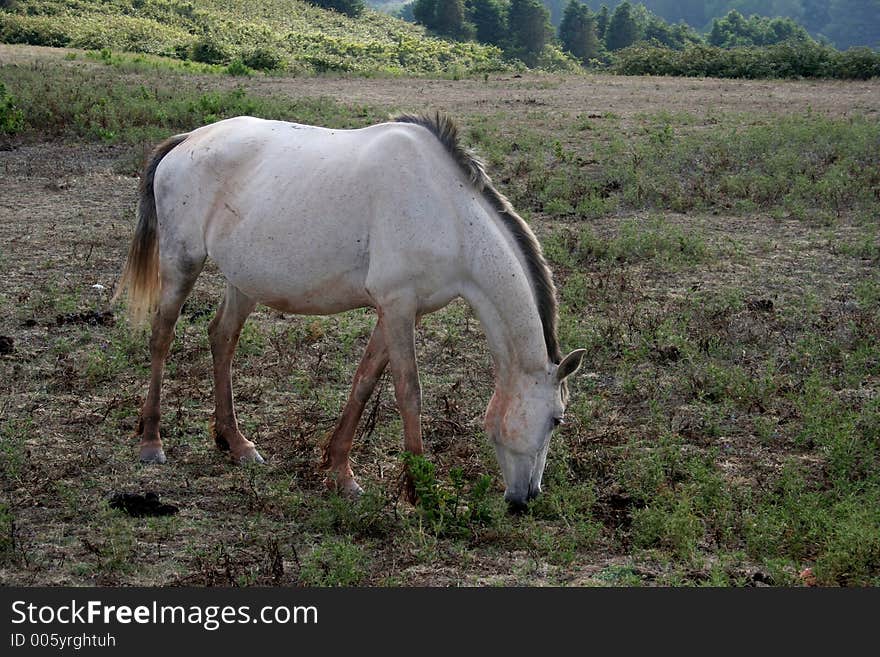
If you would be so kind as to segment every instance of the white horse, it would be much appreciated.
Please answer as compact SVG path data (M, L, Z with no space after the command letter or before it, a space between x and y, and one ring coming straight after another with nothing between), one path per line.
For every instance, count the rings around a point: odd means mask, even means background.
M166 461L159 433L160 393L164 365L181 307L209 256L228 279L225 297L209 329L214 368L215 398L214 433L216 444L241 461L263 461L253 444L240 433L233 405L230 364L244 322L258 302L287 313L331 314L369 305L377 310L378 321L356 373L348 403L324 451L328 485L352 496L361 492L348 462L353 436L366 403L386 365L390 363L407 451L421 454L420 391L413 333L419 316L438 310L460 296L472 307L485 331L494 360L495 390L485 415L484 428L494 445L506 486L505 500L520 509L539 492L552 428L562 422L568 395L564 380L581 366L584 349L562 357L556 335L557 303L551 274L533 232L492 185L482 163L459 143L455 124L439 114L434 117L406 116L358 130L338 130L246 117L227 119L172 138L158 146L147 163L141 183L138 223L117 294L127 288L131 315L136 322L152 314L150 385L139 423L141 461L159 463Z

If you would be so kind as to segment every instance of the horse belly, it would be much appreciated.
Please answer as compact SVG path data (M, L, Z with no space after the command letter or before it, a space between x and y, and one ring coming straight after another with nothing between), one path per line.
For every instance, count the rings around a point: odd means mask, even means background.
M331 314L369 305L371 300L364 287L367 268L366 240L359 236L331 230L314 230L317 222L300 221L286 225L284 231L272 230L270 224L254 225L244 222L225 239L209 246L209 254L230 282L246 294L261 303L284 312L298 314Z

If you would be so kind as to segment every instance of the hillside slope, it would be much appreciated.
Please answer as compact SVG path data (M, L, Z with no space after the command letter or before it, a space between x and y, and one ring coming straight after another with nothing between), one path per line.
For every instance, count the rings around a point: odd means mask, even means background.
M448 73L506 69L498 48L471 43L458 43L427 36L422 28L370 10L355 19L296 0L41 0L12 0L0 13L0 42L92 49L110 49L164 55L213 63L227 63L239 57L254 68L285 68L313 72L335 71L364 73Z

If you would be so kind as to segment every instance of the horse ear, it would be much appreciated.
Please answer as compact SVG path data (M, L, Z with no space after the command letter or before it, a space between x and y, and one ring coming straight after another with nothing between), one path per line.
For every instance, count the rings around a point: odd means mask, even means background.
M586 351L585 349L576 349L563 358L557 369L556 375L557 381L561 382L568 377L573 374L581 367Z

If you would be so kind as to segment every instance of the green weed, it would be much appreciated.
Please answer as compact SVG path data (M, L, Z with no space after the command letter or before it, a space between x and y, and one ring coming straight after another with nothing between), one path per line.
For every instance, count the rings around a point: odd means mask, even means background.
M34 425L32 420L12 417L0 421L0 461L0 472L6 480L15 481L20 479L26 470L28 458L26 440L33 434Z
M406 468L413 481L417 498L417 507L421 518L436 536L470 534L472 526L491 524L496 515L490 496L491 477L483 474L468 486L463 471L459 468L453 468L449 473L449 485L441 485L436 478L435 466L421 455L414 455L407 452L403 457Z
M608 261L622 263L629 263L651 260L670 265L694 264L702 261L709 255L709 250L703 238L699 234L669 224L660 216L644 221L629 220L622 224L617 235L610 238L597 237L589 226L583 227L579 233L576 250L578 259L582 262L599 261Z
M14 134L20 132L24 126L24 112L17 107L15 98L10 95L7 91L4 84L0 81L0 134Z
M337 587L348 587L358 585L365 576L369 565L369 556L360 546L345 538L329 538L316 545L303 559L299 577L302 584L308 586Z
M12 558L15 548L15 519L12 511L8 504L0 501L0 564Z

